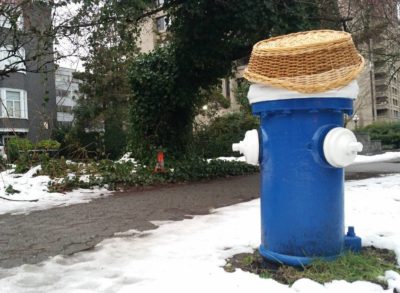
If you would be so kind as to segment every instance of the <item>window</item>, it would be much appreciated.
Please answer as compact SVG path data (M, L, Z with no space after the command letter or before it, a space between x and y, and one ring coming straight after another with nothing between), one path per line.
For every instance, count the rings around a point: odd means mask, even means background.
M66 83L70 83L71 81L71 76L63 74L57 74L56 77L57 81Z
M26 91L17 89L2 88L0 92L1 92L2 105L1 106L1 118L9 118L26 119L28 118L27 107L27 96Z
M375 90L376 88L376 92L385 92L388 88L388 86L386 85L376 85Z
M69 91L68 90L60 89L56 89L56 96L59 97L67 97L69 95Z
M386 96L380 96L376 97L376 104L378 105L382 105L380 104L384 105L388 104L388 97Z
M382 79L386 78L387 74L384 72L378 72L376 73L375 74L375 79Z
M70 113L72 113L73 108L72 106L58 105L57 108L57 112Z
M387 109L378 109L377 112L377 116L387 116L389 114Z
M21 118L21 105L20 92L12 91L6 91L6 106L8 114L9 117L16 118Z
M21 71L25 73L24 69L26 69L25 64L25 52L24 48L22 48L16 49L11 46L7 46L3 47L0 47L0 70L9 69L14 69L17 71Z
M167 20L166 22L167 17L166 16L162 16L157 18L156 19L156 23L157 31L160 32L164 32L167 28Z

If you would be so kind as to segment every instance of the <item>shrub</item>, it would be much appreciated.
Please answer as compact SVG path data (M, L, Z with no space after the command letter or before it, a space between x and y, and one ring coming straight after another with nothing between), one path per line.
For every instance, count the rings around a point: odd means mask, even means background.
M59 149L61 144L57 141L49 139L45 140L43 140L39 141L36 145L36 149L53 150L57 150Z
M53 178L62 178L49 183L49 190L55 192L62 192L78 188L89 188L94 185L99 186L106 186L110 189L115 189L120 186L142 186L181 182L185 182L248 174L253 173L258 171L258 167L239 162L231 162L216 160L208 162L203 159L194 158L178 161L168 161L165 172L161 173L153 173L154 165L147 166L143 165L136 165L131 162L120 163L107 160L103 160L97 163L86 164L83 168L86 170L79 169L78 164L71 165L60 159L50 159L46 162L42 163L41 175L47 175ZM81 181L80 176L84 173L89 175L89 180ZM75 173L74 177L67 173Z
M22 153L24 154L19 154L18 158L15 162L16 166L14 172L20 174L27 172L32 166L32 161L31 161L29 156L28 153Z
M397 149L400 148L400 122L391 123L387 122L377 122L360 129L359 128L358 132L364 132L368 133L373 140L380 140L385 148L389 149L393 148Z
M56 159L51 159L47 156L43 156L41 162L41 171L38 173L42 175L47 175L51 178L55 178L58 177L58 178L66 176L69 168L69 166L66 162L64 158Z
M214 160L208 162L204 159L193 158L195 159L187 159L183 161L177 162L173 165L174 167L174 171L168 173L166 177L166 181L170 182L193 181L205 179L209 179L241 175L253 173L259 170L258 166L254 166L241 162L230 161Z
M207 158L214 158L212 157L239 155L232 151L232 144L243 140L245 132L252 129L259 127L259 122L257 118L245 113L233 113L224 116L218 117L208 125L202 128L197 130L194 136L194 153Z
M7 143L6 147L8 160L9 159L11 162L15 162L19 157L21 152L26 152L33 149L33 144L27 139L26 138L12 137Z

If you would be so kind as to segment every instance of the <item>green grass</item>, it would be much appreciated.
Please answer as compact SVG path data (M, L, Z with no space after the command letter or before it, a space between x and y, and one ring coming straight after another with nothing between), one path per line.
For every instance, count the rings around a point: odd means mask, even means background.
M351 282L361 280L373 282L381 285L385 287L387 286L386 282L378 277L385 275L385 271L392 270L400 272L396 262L396 256L392 251L368 247L363 249L360 254L349 252L346 253L334 261L329 262L317 259L310 265L303 267L292 267L268 262L264 261L257 251L252 254L240 254L228 260L228 264L232 267L255 273L264 278L272 278L280 282L291 285L297 280L303 278L308 278L313 280L322 284L334 280L345 280Z

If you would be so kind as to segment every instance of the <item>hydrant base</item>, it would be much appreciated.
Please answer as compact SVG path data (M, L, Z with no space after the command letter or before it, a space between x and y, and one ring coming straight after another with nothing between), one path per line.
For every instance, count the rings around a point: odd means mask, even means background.
M309 264L313 262L312 261L316 259L316 258L328 261L332 261L341 255L328 256L326 257L314 257L294 256L277 253L267 249L262 245L259 246L259 251L263 258L265 259L273 262L291 266L304 266Z

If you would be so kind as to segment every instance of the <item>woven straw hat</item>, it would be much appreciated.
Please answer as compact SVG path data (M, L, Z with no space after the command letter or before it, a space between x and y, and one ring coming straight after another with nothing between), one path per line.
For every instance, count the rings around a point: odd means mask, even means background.
M301 32L272 38L259 42L254 45L248 66L244 74L245 78L252 82L266 84L272 86L284 88L304 93L310 93L323 92L332 89L342 87L357 77L364 65L364 59L358 52L354 44L350 34L342 31L324 30L314 30L316 31Z

